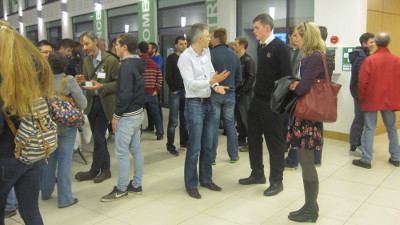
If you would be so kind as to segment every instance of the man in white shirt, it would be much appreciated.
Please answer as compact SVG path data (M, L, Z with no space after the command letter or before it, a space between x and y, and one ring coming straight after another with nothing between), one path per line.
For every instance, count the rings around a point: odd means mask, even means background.
M217 93L224 94L229 87L219 86L218 82L223 81L229 74L228 70L220 73L216 73L211 62L210 50L208 48L210 37L207 24L201 23L192 25L189 33L192 43L190 47L182 53L178 61L178 65L184 84L186 95L186 100L185 115L187 122L189 137L188 145L185 163L184 177L186 189L189 196L198 199L202 198L197 188L200 180L200 185L214 191L220 191L223 189L212 182L212 169L211 165L213 158L212 146L213 140L213 131L216 114L215 108L210 100L211 88ZM200 154L199 176L197 173L197 163Z

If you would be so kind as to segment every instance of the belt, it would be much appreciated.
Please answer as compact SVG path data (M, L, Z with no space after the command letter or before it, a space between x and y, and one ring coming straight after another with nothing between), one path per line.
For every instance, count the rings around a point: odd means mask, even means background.
M209 97L207 98L186 98L189 100L194 100L202 102L208 102L212 99Z

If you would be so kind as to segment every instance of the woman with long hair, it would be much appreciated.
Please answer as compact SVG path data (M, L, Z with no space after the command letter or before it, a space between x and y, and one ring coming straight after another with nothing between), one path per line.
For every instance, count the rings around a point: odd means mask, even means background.
M25 224L34 225L39 225L43 224L38 205L38 199L40 187L41 173L41 168L45 161L44 159L30 164L26 164L15 158L14 152L15 148L14 135L8 125L5 118L9 116L18 130L20 119L31 114L34 100L42 97L46 97L51 95L53 91L53 75L50 67L47 61L38 50L31 42L21 35L8 23L0 20L0 118L0 225L4 225L4 213L7 197L12 187L14 186L16 194L20 214Z
M319 186L318 176L314 162L314 151L321 151L323 146L323 126L322 122L318 122L302 119L295 117L293 124L289 129L287 140L290 144L291 148L297 150L298 159L302 168L302 172L305 195L305 205L299 210L289 213L288 219L299 222L316 222L319 210L317 201ZM320 34L318 26L313 23L309 22L303 23L296 27L297 41L300 49L304 51L304 57L301 62L299 73L296 75L299 80L291 84L289 88L299 97L307 93L316 79L325 79L325 71L323 59L325 51L325 46Z

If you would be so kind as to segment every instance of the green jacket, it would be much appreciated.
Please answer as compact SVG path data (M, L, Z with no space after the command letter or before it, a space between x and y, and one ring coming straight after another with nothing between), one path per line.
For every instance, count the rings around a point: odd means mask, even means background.
M84 60L83 65L83 74L86 81L93 80L103 84L103 88L98 91L103 110L108 120L111 121L113 114L115 110L115 101L116 83L118 75L119 67L119 63L116 58L112 56L104 51L101 51L101 60L100 65L97 71L103 71L107 74L105 79L98 79L94 70L93 64L91 56L87 56ZM93 103L93 97L94 91L88 91L86 96L87 98L87 106L85 110L85 114L89 114L91 110Z

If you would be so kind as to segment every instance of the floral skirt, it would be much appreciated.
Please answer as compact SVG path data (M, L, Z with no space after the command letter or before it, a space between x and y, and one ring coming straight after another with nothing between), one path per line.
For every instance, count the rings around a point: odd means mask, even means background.
M300 148L312 150L322 150L323 146L323 123L306 120L295 117L295 119L292 126L289 127L289 129L286 140L287 143L291 145L289 147L296 150Z

